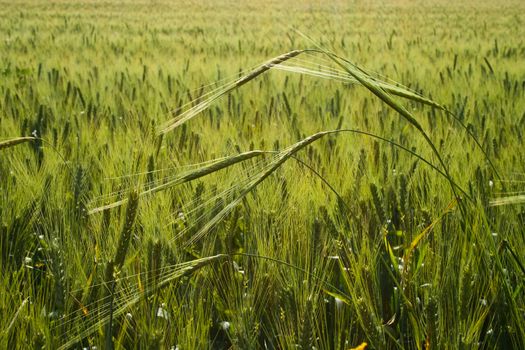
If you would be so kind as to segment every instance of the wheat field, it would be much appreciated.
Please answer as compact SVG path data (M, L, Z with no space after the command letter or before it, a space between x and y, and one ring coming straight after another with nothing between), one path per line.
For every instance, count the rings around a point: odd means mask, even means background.
M76 0L0 0L0 349L525 349L525 157L525 2L520 0L490 1L442 0L304 1Z

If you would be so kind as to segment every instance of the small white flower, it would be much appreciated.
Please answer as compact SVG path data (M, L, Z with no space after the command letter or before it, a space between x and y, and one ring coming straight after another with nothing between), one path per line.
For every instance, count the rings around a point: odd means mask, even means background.
M169 319L169 314L167 310L163 308L164 304L162 304L157 310L156 316L160 318L163 318L167 320Z
M27 264L28 265L32 263L32 258L30 257L25 257L24 261L26 265Z
M222 321L221 323L220 321L220 325L222 329L222 330L227 331L230 327L230 323L227 321Z
M493 187L494 184L492 180L489 180L489 187Z

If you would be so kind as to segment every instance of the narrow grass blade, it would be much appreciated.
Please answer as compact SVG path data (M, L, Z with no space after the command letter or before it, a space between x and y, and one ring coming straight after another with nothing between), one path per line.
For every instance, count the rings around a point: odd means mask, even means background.
M9 323L6 329L4 329L0 335L2 337L7 336L14 325L20 313L23 308L29 301L29 297L23 300L23 301L15 313L12 319Z

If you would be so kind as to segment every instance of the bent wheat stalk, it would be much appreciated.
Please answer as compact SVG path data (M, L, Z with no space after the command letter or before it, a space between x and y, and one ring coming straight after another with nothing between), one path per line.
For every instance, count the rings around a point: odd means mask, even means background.
M195 116L195 115L208 108L211 103L227 93L236 89L247 83L271 68L300 54L306 50L294 50L274 58L255 69L246 75L243 76L236 81L228 85L222 90L214 94L191 109L181 115L162 124L158 130L159 135L164 134L176 128Z
M458 199L459 207L464 218L466 214L466 210L457 192L453 182L453 179L441 155L431 139L416 118L402 105L397 101L383 88L377 84L361 69L349 61L327 51L322 51L328 56L337 64L346 71L354 78L385 103L411 124L423 137L437 158L446 175L448 181L455 198Z
M200 113L208 108L212 103L228 93L244 85L262 74L275 67L284 70L295 70L299 73L301 73L328 78L334 78L333 74L319 73L308 69L283 66L281 64L304 53L313 53L322 54L331 57L333 54L317 49L303 49L301 50L294 50L276 57L256 68L247 74L237 80L225 85L222 89L219 89L213 94L193 107L185 111L176 117L171 119L160 125L156 132L159 136L169 132L180 126ZM373 78L373 81L386 91L394 95L412 100L444 110L446 109L436 102L407 89ZM348 75L345 80L342 76L338 78L350 83L362 83Z
M0 141L0 150L3 149L12 147L19 144L27 142L36 140L38 138L32 137L16 137L14 138L2 141Z
M438 168L427 160L408 149L398 144L375 135L368 133L350 129L336 129L338 130L323 131L312 135L298 142L279 153L275 161L271 162L263 172L257 177L248 183L241 191L239 195L212 218L194 235L190 239L184 243L185 247L195 243L208 233L207 232L240 203L245 196L253 190L263 181L289 159L294 157L295 153L323 137L330 134L336 134L344 132L349 132L367 135L386 141L408 152L421 160L450 181L451 185L469 198L465 191L461 187L455 183L453 179L448 177L447 173ZM179 238L180 234L174 238L175 239Z
M263 155L267 153L274 153L258 150L246 152L220 160L211 164L183 174L170 181L152 188L143 191L138 194L139 197L149 194L151 194L170 188L174 186L200 178L215 172L251 158ZM102 206L87 211L89 215L123 205L128 202L127 198Z
M350 83L356 83L362 85L397 112L418 130L436 155L446 174L450 177L448 170L436 148L419 123L406 108L393 99L390 95L396 96L436 108L444 112L458 122L462 128L466 130L469 137L473 139L476 145L481 151L498 178L499 174L497 170L478 140L457 116L442 105L409 89L380 80L374 77L365 70L346 59L316 45L315 49L294 50L279 56L263 64L234 82L225 85L224 89L218 89L216 93L174 118L169 120L160 126L158 130L158 135L162 135L176 128L205 110L216 100L228 93L238 88L274 67L278 69L325 78L340 80ZM347 76L341 75L341 71L332 70L318 71L302 67L292 67L281 64L304 53L316 53L324 56L343 69ZM460 209L464 210L460 202Z

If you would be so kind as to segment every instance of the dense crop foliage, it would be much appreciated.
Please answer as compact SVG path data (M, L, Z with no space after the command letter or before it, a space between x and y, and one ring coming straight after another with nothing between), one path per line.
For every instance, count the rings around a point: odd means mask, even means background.
M425 1L329 2L255 1L56 1L0 1L0 348L30 348L347 349L366 342L369 349L525 349L525 238L525 152L525 4L520 1Z

